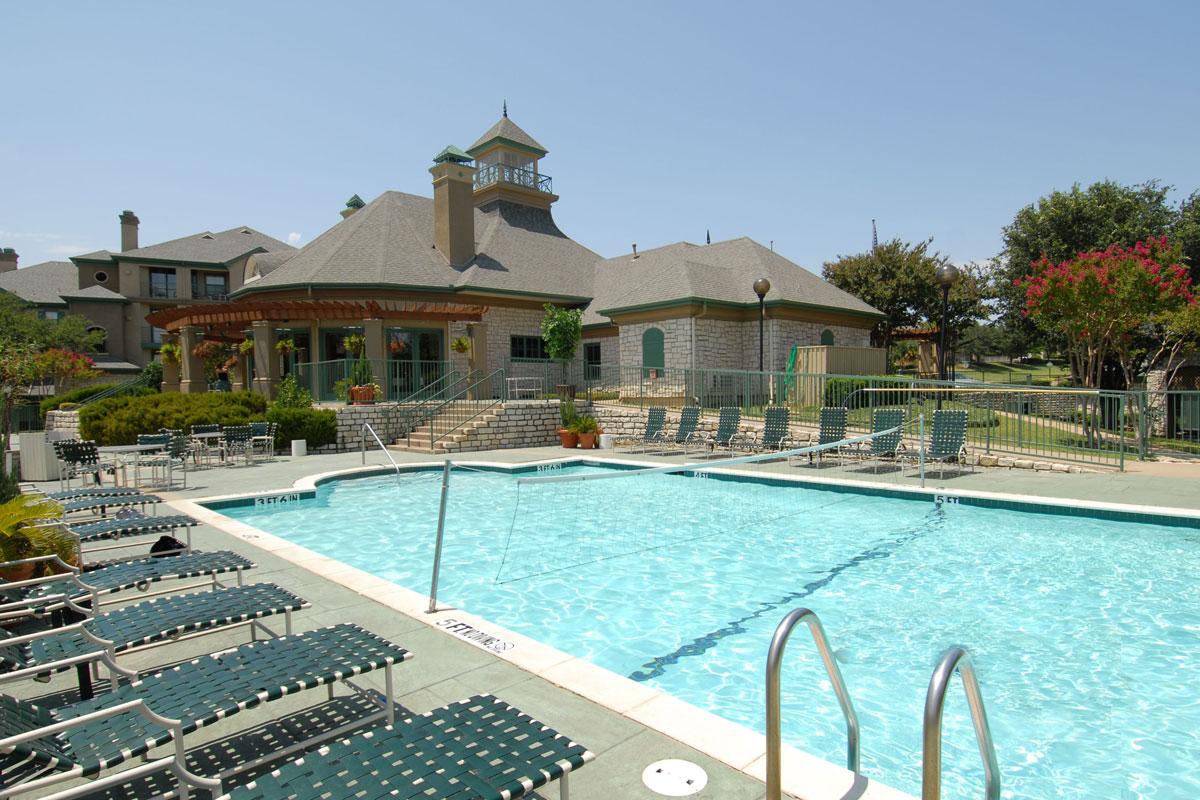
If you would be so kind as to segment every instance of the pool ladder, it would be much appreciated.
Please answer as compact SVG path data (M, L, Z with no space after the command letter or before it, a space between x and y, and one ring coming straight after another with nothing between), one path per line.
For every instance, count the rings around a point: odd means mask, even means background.
M955 672L961 675L985 772L985 800L1000 800L1000 776L993 742L982 697L972 663L966 649L955 645L943 653L932 675L926 697L923 722L922 800L941 800L941 765L942 717L947 689ZM769 647L766 674L766 800L782 800L781 770L780 668L787 642L794 627L802 621L807 623L845 718L847 731L847 767L857 778L860 774L860 731L856 712L818 616L809 608L797 608L788 613L778 625Z

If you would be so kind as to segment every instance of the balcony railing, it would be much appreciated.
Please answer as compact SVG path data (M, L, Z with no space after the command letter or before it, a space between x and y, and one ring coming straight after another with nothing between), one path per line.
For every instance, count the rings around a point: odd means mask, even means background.
M228 300L228 290L224 288L214 287L193 286L192 293L192 298L199 300Z
M541 192L552 194L552 180L550 176L537 173L531 169L501 164L492 164L479 167L474 179L474 188L479 189L497 183L506 183L519 186Z
M163 299L172 299L177 297L176 286L169 286L149 284L144 286L144 296L152 298Z

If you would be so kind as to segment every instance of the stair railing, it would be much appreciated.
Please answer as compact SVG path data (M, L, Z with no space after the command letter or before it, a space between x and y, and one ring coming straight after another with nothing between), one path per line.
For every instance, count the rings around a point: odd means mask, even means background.
M434 453L438 444L452 434L506 400L507 382L505 378L506 370L502 367L469 384L458 397L446 400L435 412L431 419L430 451ZM446 425L438 425L441 420L446 420ZM435 427L441 428L440 433L436 432Z
M431 419L435 411L447 397L457 397L466 387L471 377L457 370L451 370L437 380L411 394L398 402L399 426L400 435L406 436L417 427Z

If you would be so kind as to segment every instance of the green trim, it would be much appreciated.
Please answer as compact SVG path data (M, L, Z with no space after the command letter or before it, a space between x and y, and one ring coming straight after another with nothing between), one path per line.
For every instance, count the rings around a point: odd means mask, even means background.
M669 308L698 303L727 308L752 309L758 305L753 302L741 303L694 296L650 303L606 309L598 309L597 313L606 316ZM866 312L839 307L785 300L772 300L763 305L768 308L787 307L820 310L869 319L883 319L887 315L877 312Z
M111 254L106 258L92 258L81 256L69 257L70 261L78 265L79 263L100 264L111 264L115 262L115 256Z
M548 151L543 150L526 145L501 136L496 136L466 151L472 158L476 158L478 153L484 152L496 143L502 144L511 148L529 153L534 154L539 158L546 156Z
M122 296L117 298L103 297L98 297L71 295L63 295L67 301L86 302L113 303L128 304L134 301Z
M453 145L447 145L444 149L437 154L433 159L434 163L441 163L445 162L461 164L470 162L472 158L468 153Z

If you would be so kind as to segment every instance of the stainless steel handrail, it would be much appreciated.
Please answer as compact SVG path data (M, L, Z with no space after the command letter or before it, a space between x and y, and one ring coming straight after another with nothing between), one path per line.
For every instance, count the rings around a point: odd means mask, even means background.
M491 386L494 382L504 388L504 392L498 397L485 400L466 402L476 402L475 410L463 418L456 421L453 425L434 437L434 431L430 430L430 451L435 452L438 443L473 420L486 413L496 406L505 402L507 390L505 379L506 369L500 368L482 378L477 379L461 392L459 403L462 396L470 397L477 387L484 386ZM435 411L433 418L436 418L443 408L447 407L454 400L449 400Z
M941 767L942 717L947 689L954 672L958 671L961 676L971 714L980 753L984 764L985 784L985 800L1000 800L1001 780L994 746L984 704L970 656L964 648L954 645L943 653L931 677L924 709L923 731L922 800L941 800Z
M401 473L398 465L374 429L369 422L364 422L360 431L360 435L362 464L365 465L366 445L366 438L365 433L369 431L385 455L391 463L398 475Z
M807 608L797 608L788 613L778 625L769 647L766 674L766 731L767 747L766 800L778 800L782 797L781 776L781 760L780 667L788 639L794 627L802 621L807 623L832 684L846 721L847 733L847 768L858 775L860 760L860 740L858 719L842 676L831 651L822 625L816 613Z

